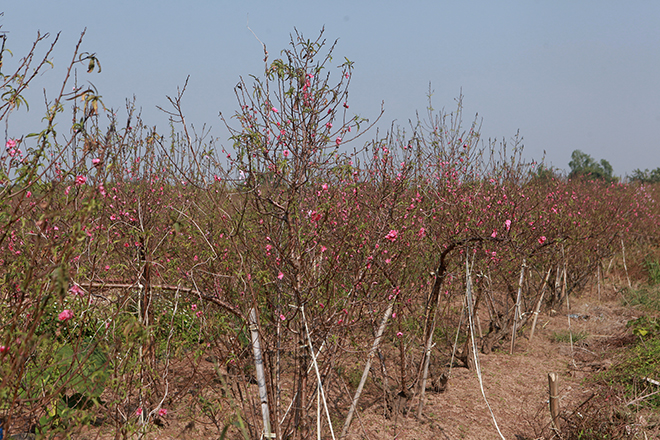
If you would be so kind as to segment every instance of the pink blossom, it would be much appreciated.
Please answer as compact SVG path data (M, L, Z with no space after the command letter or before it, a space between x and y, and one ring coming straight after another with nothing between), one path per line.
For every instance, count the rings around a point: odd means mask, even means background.
M498 231L494 230L491 235L492 238L496 238L497 236L497 232Z
M191 306L191 310L193 311L197 310L197 304L192 304Z
M337 137L335 143L336 141L336 145L339 145L341 143L342 139L341 137Z
M390 230L388 234L384 237L388 240L392 242L393 242L397 239L398 235L398 231L396 230Z
M30 198L32 194L31 191L27 191L26 194L26 198Z
M541 245L548 239L544 236L540 236L538 240L539 244L541 244Z
M281 280L284 278L284 274L281 272L279 272L277 278Z
M325 183L322 185L322 189L325 191L329 190L328 189L328 185L329 184Z
M398 333L397 331L397 337L399 337L399 338L403 336L403 333L399 331Z
M96 158L92 159L93 166L94 164L95 166L99 164L101 160L99 158Z
M69 289L69 291L70 293L75 296L84 296L85 292L79 285L75 284Z
M285 315L281 314L280 314L279 318L283 321L287 319L286 318Z
M290 153L289 150L285 150L283 151L283 155L286 159L288 157Z
M418 236L423 238L424 237L426 236L426 232L425 228L422 227L418 232Z
M168 412L168 410L164 408L160 408L158 412L158 415L162 417L166 416Z
M322 254L323 253L327 250L327 247L322 245L320 250Z
M78 186L82 185L86 183L87 179L85 176L79 175L78 175L75 180L76 185Z
M17 144L15 139L8 139L6 143L6 147L7 149L11 149L15 148Z
M61 312L60 313L58 316L59 321L65 322L73 318L73 316L74 316L72 311L68 309L66 309Z
M272 111L275 113L278 113L278 109L276 107L272 107Z
M203 311L198 311L197 313L196 311L196 315L199 319L200 318L203 316Z
M0 354L2 354L8 352L9 348L3 345L0 345Z
M143 408L139 407L135 410L137 411L135 412L137 416L140 416L142 413L142 409Z
M507 219L505 222L505 226L507 231L509 231L511 226L511 220Z
M331 122L327 122L329 123L326 123L326 127L329 129L333 127L331 126L333 126Z

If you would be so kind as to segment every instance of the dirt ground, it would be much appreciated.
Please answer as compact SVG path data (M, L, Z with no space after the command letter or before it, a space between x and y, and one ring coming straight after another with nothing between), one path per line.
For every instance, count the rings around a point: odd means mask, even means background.
M409 403L410 411L385 418L383 400L363 398L361 408L351 427L348 439L414 439L418 440L443 439L524 439L547 438L551 436L548 398L548 373L558 373L560 410L565 414L574 413L597 391L594 384L586 379L595 372L611 367L616 360L616 349L627 336L626 322L638 316L635 310L621 306L621 297L611 291L609 296L602 301L594 300L595 295L572 298L571 311L566 311L566 306L540 314L533 342L529 340L529 323L517 340L514 355L509 355L509 339L487 355L479 353L485 400L481 390L476 371L461 367L439 366L450 376L445 392L427 392L424 414L420 420L415 417L416 398ZM219 428L210 423L191 422L192 393L188 390L198 388L198 393L206 393L203 383L209 384L218 379L212 362L204 361L199 366L197 377L208 377L200 382L186 385L187 395L178 397L166 416L158 420L161 426L151 425L144 439L174 439L219 438ZM587 336L573 343L558 340L557 334L567 334L570 313L570 328L573 334ZM96 429L83 434L80 438L107 438ZM216 397L209 390L208 399ZM227 405L219 412L231 410ZM330 434L326 433L323 438L330 439ZM486 400L492 410L491 416Z
M632 317L615 301L608 303L579 302L572 307L570 314L581 316L570 320L573 333L586 332L589 336L570 347L570 342L554 342L553 333L567 331L569 323L566 311L540 315L533 341L529 342L527 329L524 337L517 339L514 355L509 355L509 344L487 355L479 354L485 400L482 394L476 372L463 368L452 368L447 389L444 393L429 393L423 421L417 421L411 416L401 420L399 426L379 424L376 412L364 416L365 431L369 438L427 439L500 439L495 422L505 439L536 438L550 421L548 382L548 373L559 373L560 410L571 411L591 396L593 391L584 380L588 375L611 365L609 340L617 340L626 334L625 324ZM490 414L486 399L492 410Z

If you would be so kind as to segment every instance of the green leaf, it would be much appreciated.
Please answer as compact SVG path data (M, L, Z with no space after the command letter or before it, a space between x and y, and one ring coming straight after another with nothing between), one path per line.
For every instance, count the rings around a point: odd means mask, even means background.
M69 344L65 345L59 349L55 356L57 366L62 380L68 389L71 389L80 394L89 398L98 398L105 389L105 384L110 375L109 360L103 351L97 346L90 343L75 351L73 347Z

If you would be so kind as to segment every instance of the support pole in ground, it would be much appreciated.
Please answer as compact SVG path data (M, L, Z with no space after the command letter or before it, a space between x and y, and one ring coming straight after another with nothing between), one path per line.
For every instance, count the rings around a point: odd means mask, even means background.
M266 384L265 375L263 364L263 359L260 345L259 330L256 312L255 308L251 308L249 314L249 326L251 333L258 387L259 391L259 396L261 404L264 430L264 438L269 439L273 438L271 431Z
M393 300L389 305L382 319L371 349L367 356L367 360L360 383L359 384L353 399L339 439L344 440L347 434L363 388L368 376L374 354L375 354L379 347L380 342L388 320L391 315L394 304Z
M534 335L538 317L542 303L544 295L545 289L548 284L549 277L552 269L549 269L544 280L541 290L541 294L535 309L534 314L532 326L530 333L529 340L531 344Z
M599 303L601 300L601 262L599 259L597 269L597 287L598 297Z
M559 414L558 387L558 377L557 373L548 373L549 391L549 401L550 411L552 419L553 429L559 429L559 422L558 418Z
M623 240L621 239L622 252L622 256L624 268L626 275L629 288L632 288L631 281L628 272L626 261L625 252L625 248Z
M519 318L520 312L520 306L521 300L522 288L524 277L524 272L526 264L526 260L523 258L521 269L517 298L514 311L514 315L511 342L510 350L510 354L513 354L514 349L517 330L517 326Z

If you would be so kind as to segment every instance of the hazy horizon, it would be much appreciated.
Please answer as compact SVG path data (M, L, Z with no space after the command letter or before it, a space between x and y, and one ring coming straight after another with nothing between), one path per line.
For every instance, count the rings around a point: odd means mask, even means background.
M520 1L488 2L350 2L316 3L247 1L239 3L207 0L187 3L160 1L96 3L78 1L52 2L26 0L5 6L0 22L13 56L5 53L3 72L7 73L26 54L39 31L62 35L52 58L56 67L38 77L28 95L30 112L21 109L10 117L7 135L19 137L40 121L44 112L43 87L50 97L60 90L63 68L67 65L82 30L88 28L81 50L98 54L103 69L100 74L78 73L80 83L91 81L98 89L107 107L122 109L126 99L134 96L147 125L157 125L160 132L167 132L167 118L155 106L168 107L167 99L190 77L184 104L187 120L196 126L211 125L214 136L224 136L219 111L229 117L238 107L232 90L240 77L263 72L263 47L252 32L266 45L272 61L286 47L294 28L314 40L323 26L329 43L339 39L335 52L336 65L345 57L356 63L348 99L355 114L375 119L384 100L385 113L379 127L386 130L394 120L403 126L419 112L424 115L430 83L433 90L433 107L453 111L456 97L463 93L464 122L467 126L477 114L483 121L482 138L510 139L520 130L527 160L545 157L547 165L567 170L572 150L579 149L596 159L609 161L619 177L635 170L660 167L660 150L656 136L660 123L660 3L637 1L626 4L611 1L561 2Z

